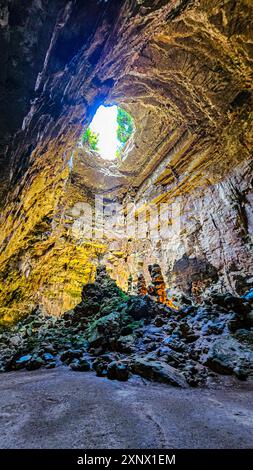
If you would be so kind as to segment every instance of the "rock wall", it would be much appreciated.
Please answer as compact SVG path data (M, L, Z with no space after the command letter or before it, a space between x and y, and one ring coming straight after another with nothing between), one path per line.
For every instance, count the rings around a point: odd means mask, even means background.
M252 213L251 166L250 162L244 162L219 183L208 187L195 189L191 194L181 195L172 206L168 204L162 233L165 237L138 239L114 241L114 251L128 254L120 259L110 253L108 264L113 275L125 288L127 278L131 273L133 280L133 284L137 286L139 274L144 274L147 285L150 281L149 268L150 263L158 263L162 269L167 288L172 291L181 290L188 294L193 294L198 297L205 289L215 285L217 290L226 291L241 295L247 291L252 285ZM144 213L151 205L143 203L142 208ZM171 212L176 219L170 219ZM147 227L151 225L147 218ZM143 230L143 236L148 232Z
M65 1L53 2L31 0L24 6L15 1L6 0L1 7L1 34L5 41L1 85L3 96L1 118L1 162L0 275L0 316L5 324L27 314L38 303L48 312L57 315L79 303L83 283L94 279L95 266L103 260L120 286L127 289L130 274L135 288L141 273L150 284L148 265L158 263L167 288L172 290L181 289L198 297L208 287L213 286L241 294L251 285L252 261L251 247L253 226L251 209L252 195L252 63L251 30L252 4L246 0L222 2L172 0L140 1ZM107 207L116 202L126 206L129 201L136 205L135 218L143 216L146 208L155 204L162 214L163 203L173 208L172 217L167 217L168 238L151 240L147 231L144 240L133 237L121 238L121 228L118 234L107 229L102 237L84 237L81 228L82 223L81 204L89 203L93 212L96 195L103 196ZM135 122L135 134L120 162L107 162L77 144L100 103L120 105L131 113Z
M111 83L95 83L96 55L108 41L112 25L117 17L121 2L88 2L84 5L81 1L61 1L52 6L52 2L31 1L22 7L16 2L6 2L3 8L4 20L2 33L6 40L6 47L10 54L7 59L6 70L13 60L12 54L20 54L16 59L17 74L26 62L27 70L21 76L17 85L20 95L24 98L23 90L26 78L32 71L36 76L32 86L32 98L28 107L19 106L19 99L12 89L13 96L18 116L16 129L20 127L12 141L7 131L2 159L3 189L1 217L0 254L0 313L3 323L9 323L30 312L38 303L47 311L57 315L77 303L83 283L93 279L95 261L103 246L91 243L83 244L75 243L68 234L68 219L65 225L65 210L79 200L86 200L91 197L84 186L80 188L71 173L72 150L76 146L84 125L89 123L97 103L104 99ZM3 109L6 120L10 120L10 98L8 90L8 76L3 76L3 84L6 91ZM36 16L48 30L46 37L40 33L33 20ZM36 46L37 42L44 49L41 53Z

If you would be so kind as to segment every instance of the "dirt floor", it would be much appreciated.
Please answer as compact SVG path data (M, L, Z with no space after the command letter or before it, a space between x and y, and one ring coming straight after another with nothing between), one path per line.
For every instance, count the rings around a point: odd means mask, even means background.
M125 383L96 377L94 373L74 372L64 367L51 370L40 370L32 372L14 372L1 374L0 381L1 406L0 411L0 448L7 448L185 448L253 448L253 403L252 386L244 383L236 388L226 387L218 390L180 389L165 385L145 381L136 376Z

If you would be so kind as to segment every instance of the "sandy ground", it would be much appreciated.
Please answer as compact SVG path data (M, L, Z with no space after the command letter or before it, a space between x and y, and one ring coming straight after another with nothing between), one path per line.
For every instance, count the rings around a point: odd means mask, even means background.
M94 373L80 373L71 371L65 368L59 368L54 370L27 372L13 372L0 375L0 448L151 448L253 448L253 411L252 386L243 385L235 389L206 390L194 389L182 390L165 385L148 382L136 377L125 383L96 377Z

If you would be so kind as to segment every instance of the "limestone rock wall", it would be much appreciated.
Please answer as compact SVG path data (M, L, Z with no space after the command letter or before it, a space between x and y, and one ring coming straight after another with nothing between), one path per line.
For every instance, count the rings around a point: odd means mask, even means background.
M12 99L16 107L16 125L7 131L2 153L1 170L3 177L0 226L0 316L3 323L9 323L27 314L39 303L46 311L57 315L70 308L78 302L83 283L93 280L97 256L104 248L99 243L79 244L69 236L68 217L65 221L65 211L80 199L85 200L90 198L85 186L80 187L72 172L72 153L84 128L92 117L94 106L106 96L111 83L94 83L97 55L108 40L113 25L117 17L121 2L89 2L70 1L52 2L38 2L34 0L22 6L18 2L6 1L1 12L4 19L1 25L9 54L7 70L15 52L17 73L20 72L20 83L11 87L11 97L8 91L8 76L3 77L5 97L2 108L7 123L14 113ZM46 35L37 28L37 23L48 30ZM27 106L21 105L18 94L28 102ZM28 76L32 83L30 89L26 80ZM10 75L15 74L10 67Z
M158 263L162 269L167 288L173 291L182 290L186 293L198 296L211 286L215 286L219 290L232 292L241 295L252 286L252 274L253 270L252 245L253 230L252 223L252 190L251 185L252 167L251 162L245 162L219 183L205 188L199 188L176 199L176 204L166 206L166 217L162 233L165 237L138 239L113 241L112 245L116 256L112 256L113 249L109 255L108 266L118 282L126 288L128 276L132 276L134 285L138 286L138 275L144 274L147 285L150 281L148 266L153 263ZM149 208L149 204L141 200L143 213ZM117 257L117 251L126 254L121 259ZM150 226L150 221L146 221L146 228ZM141 223L146 216L142 214ZM140 233L146 234L146 229ZM171 213L174 219L170 219Z

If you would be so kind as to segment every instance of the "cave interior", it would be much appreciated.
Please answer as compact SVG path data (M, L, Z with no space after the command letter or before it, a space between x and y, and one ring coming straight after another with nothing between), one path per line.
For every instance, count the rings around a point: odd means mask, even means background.
M5 0L1 2L0 27L1 46L0 181L0 316L2 351L0 368L2 372L24 368L54 367L56 354L74 370L94 370L100 375L125 381L131 373L183 387L203 384L220 376L243 380L252 377L253 298L252 253L253 216L252 167L252 2L247 0L139 0L86 0L28 0L24 2ZM106 159L86 135L100 106L108 110L120 108L131 131L118 151ZM110 350L111 363L102 356ZM63 330L64 341L56 335Z

